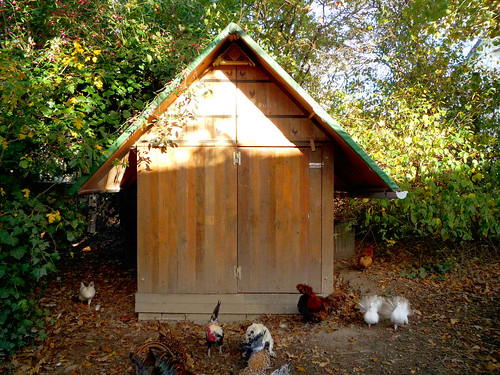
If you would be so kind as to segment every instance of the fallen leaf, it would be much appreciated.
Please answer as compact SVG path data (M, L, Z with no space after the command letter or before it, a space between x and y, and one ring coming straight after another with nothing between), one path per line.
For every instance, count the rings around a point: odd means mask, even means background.
M306 372L306 369L304 367L300 366L296 366L296 369L300 372Z
M350 338L349 340L350 342L354 342L357 340L353 338Z
M490 371L495 371L499 369L500 369L500 365L495 363L489 363L486 367L487 370Z
M374 358L372 359L374 363L377 363L379 361L378 358Z

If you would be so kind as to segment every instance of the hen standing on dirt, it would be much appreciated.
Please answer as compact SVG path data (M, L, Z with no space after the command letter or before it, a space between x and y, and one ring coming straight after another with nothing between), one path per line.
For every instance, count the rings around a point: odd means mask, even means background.
M216 344L219 348L219 353L222 353L222 348L224 335L222 327L218 323L218 317L221 301L219 300L214 310L210 319L209 324L206 329L206 338L208 349L208 357L210 357L211 347Z
M93 281L91 281L88 286L85 286L84 282L81 282L79 296L80 301L82 302L87 301L88 305L88 309L90 309L91 300L93 299L96 293L96 292Z
M358 269L362 269L363 271L371 267L373 262L374 253L373 248L374 247L370 246L362 252L359 256L358 258L357 267Z
M264 332L261 332L247 341L241 345L241 347L245 356L248 360L248 364L244 369L240 371L239 375L265 375L267 374L266 370L270 369L271 362L269 352L269 341L264 341ZM289 364L286 364L271 373L270 375L290 375L290 368Z
M402 326L408 323L408 316L412 314L412 312L409 301L406 298L399 296L388 299L382 308L382 313L384 317L389 318L394 325L394 332L396 332L398 326Z
M368 295L359 300L358 305L359 310L364 314L364 319L367 324L369 329L373 324L377 324L379 321L379 312L382 307L384 300L382 297L375 295Z

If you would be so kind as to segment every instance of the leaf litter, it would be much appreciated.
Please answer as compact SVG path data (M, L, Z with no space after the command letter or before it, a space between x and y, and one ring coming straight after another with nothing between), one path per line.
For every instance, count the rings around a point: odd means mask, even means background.
M500 369L500 344L498 307L500 286L500 264L498 260L485 264L468 264L466 268L451 271L441 278L408 279L400 275L401 271L412 259L401 260L394 256L377 257L371 269L362 273L352 269L352 260L347 259L335 261L335 288L345 291L349 298L343 309L319 324L305 323L299 315L263 315L259 320L269 328L273 335L277 357L273 359L273 369L290 361L293 374L398 374L402 373L430 374L494 373ZM0 374L134 374L128 354L147 341L158 339L158 322L138 321L134 309L136 277L134 270L120 265L121 250L112 244L120 241L98 238L73 257L64 257L59 266L58 279L51 280L47 287L39 291L39 306L48 311L45 321L45 339L20 351L7 362L0 364ZM191 357L192 371L201 374L237 374L245 365L238 349L249 321L223 322L226 338L222 355L206 356L203 326L189 322L165 323ZM410 300L415 313L410 318L409 324L394 333L390 324L382 321L368 330L355 306L357 299L365 292L374 292L384 296L403 295ZM77 298L80 281L95 281L97 293L89 311Z

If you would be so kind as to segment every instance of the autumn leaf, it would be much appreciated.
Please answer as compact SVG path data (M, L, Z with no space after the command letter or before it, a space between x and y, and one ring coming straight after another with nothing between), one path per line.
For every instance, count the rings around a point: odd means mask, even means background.
M489 363L486 367L487 370L490 371L495 371L499 369L500 369L500 365L495 363Z
M81 129L83 124L83 120L79 118L77 118L76 120L75 118L74 124L77 129Z

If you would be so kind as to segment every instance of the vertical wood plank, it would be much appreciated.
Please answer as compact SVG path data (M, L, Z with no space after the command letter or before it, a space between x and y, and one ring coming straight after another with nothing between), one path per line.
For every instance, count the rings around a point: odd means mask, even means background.
M204 269L201 273L205 276L203 279L203 289L206 291L211 289L210 283L215 283L216 286L219 286L221 281L220 278L221 272L216 261L215 224L215 205L216 201L215 186L214 148L209 147L202 148L204 156L203 163L204 176L205 177L203 207L204 205L203 222L198 223L203 231L202 248L205 255L205 260L203 264Z
M267 223L267 238L268 236L267 254L266 258L269 265L269 272L275 273L278 268L280 259L276 257L277 248L279 245L277 233L279 224L277 200L278 200L277 193L277 186L280 182L279 170L277 168L276 157L275 152L270 152L264 155L264 156L268 164L268 186L269 186L267 195L268 213L268 217L264 219ZM277 286L274 278L270 278L268 288L272 290L277 290Z
M176 248L175 237L170 234L175 232L177 228L173 227L172 212L176 207L171 208L163 197L172 193L170 186L175 180L176 175L175 172L176 170L175 165L172 165L173 161L170 156L175 150L168 150L168 154L162 154L158 150L154 150L157 167L156 173L158 176L158 194L157 198L158 216L158 257L157 261L158 271L158 294L173 288L172 281L177 273L177 269L172 275L172 250ZM167 172L171 169L169 176L167 180Z
M333 271L334 249L334 225L333 216L334 188L333 184L334 179L333 170L334 166L333 149L333 144L329 147L322 147L322 157L324 165L322 176L322 216L321 220L322 236L322 293L328 294L333 292Z
M278 153L278 149L274 149L272 153L270 153L272 156L271 162L275 164L276 174L278 178L274 187L275 191L275 195L273 204L275 205L275 223L276 221L275 232L276 246L271 252L270 256L272 256L276 268L274 270L276 276L272 280L271 287L278 292L282 291L284 285L280 285L278 274L281 275L284 261L283 256L285 255L283 252L284 230L286 223L286 219L284 216L284 212L286 209L286 204L284 195L285 173L284 169L285 167L284 158Z
M137 277L138 293L152 293L150 275L150 258L148 254L149 237L150 233L149 229L150 225L150 178L143 164L138 164L137 189L137 201L138 209L137 214L138 218L137 223ZM145 150L141 148L138 149L139 156L145 156Z
M322 168L310 168L308 165L310 180L310 184L309 188L310 192L309 199L309 214L310 218L309 225L310 238L308 239L309 243L309 249L307 263L309 266L307 270L307 279L311 281L311 286L319 292L322 286L321 281L322 274L321 261L322 231L321 233L322 203L322 185L321 180L322 172ZM316 151L310 153L310 163L321 163L321 149L316 149Z
M227 293L236 292L236 280L234 277L234 267L237 263L237 166L233 165L232 159L234 148L230 147L217 150L218 158L216 172L216 177L214 183L216 194L216 225L214 231L217 265L216 267L219 273L217 288L218 291Z
M169 173L175 173L176 177L172 183L170 192L165 195L165 199L172 203L173 207L169 211L169 215L172 226L177 231L172 231L172 244L166 245L175 249L175 256L171 261L173 267L177 262L177 278L170 286L169 292L176 290L180 293L187 293L195 289L196 268L192 265L195 257L195 249L188 246L189 227L188 224L190 215L194 215L192 208L192 193L189 189L189 183L188 174L189 166L188 161L191 154L191 149L183 147L175 149L172 153L172 167L175 168L175 172L169 168ZM170 179L169 174L166 179ZM175 200L176 204L172 201Z

